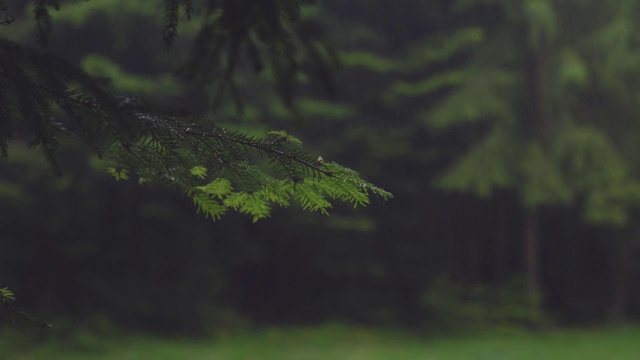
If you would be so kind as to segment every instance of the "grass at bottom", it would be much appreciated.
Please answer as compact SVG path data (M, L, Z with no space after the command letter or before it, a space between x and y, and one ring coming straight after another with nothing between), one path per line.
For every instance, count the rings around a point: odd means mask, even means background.
M86 359L109 360L162 360L166 359L241 360L357 360L376 360L380 359L409 360L417 359L432 360L526 360L530 359L595 360L640 360L640 328L628 328L585 330L566 330L532 334L484 335L449 338L419 337L400 332L332 325L313 328L290 328L266 330L249 334L217 337L216 341L155 338L137 335L112 339L80 334L73 340L62 342L45 341L38 345L12 340L12 336L0 336L0 358L8 360L75 360Z

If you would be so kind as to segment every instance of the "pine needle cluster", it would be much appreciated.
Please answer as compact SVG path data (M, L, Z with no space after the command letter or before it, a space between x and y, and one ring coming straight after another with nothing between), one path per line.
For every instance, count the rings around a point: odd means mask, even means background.
M296 201L305 209L327 213L333 199L349 202L355 205L367 205L371 193L387 199L391 194L365 181L355 172L334 163L325 163L306 154L300 147L301 142L284 131L271 132L259 138L221 128L209 120L192 117L176 110L148 102L134 96L116 96L105 90L100 81L90 76L69 61L40 50L28 48L0 37L0 158L8 158L8 143L16 136L29 137L29 145L40 148L54 171L61 174L62 168L58 156L61 145L61 137L72 136L89 144L97 155L106 158L112 165L109 171L116 179L136 179L141 183L159 183L177 187L194 201L199 210L216 220L229 209L248 214L255 220L269 216L272 205L287 206ZM313 42L302 41L312 34L289 25L300 19L300 1L282 0L210 1L205 9L195 9L193 2L188 0L165 1L165 23L162 37L169 48L177 35L180 14L184 13L188 20L196 10L204 10L208 19L194 42L192 55L180 71L188 77L210 82L220 77L221 89L233 89L233 73L243 48L256 68L260 65L260 54L264 53L272 68L293 74L305 63L325 64ZM44 46L53 29L50 10L60 8L60 2L53 0L35 1L34 11L40 44ZM292 88L293 78L287 75L278 79L279 89ZM286 102L293 94L285 90L281 95ZM295 51L303 53L310 56L298 56ZM265 53L261 46L271 49ZM301 49L295 44L306 44Z

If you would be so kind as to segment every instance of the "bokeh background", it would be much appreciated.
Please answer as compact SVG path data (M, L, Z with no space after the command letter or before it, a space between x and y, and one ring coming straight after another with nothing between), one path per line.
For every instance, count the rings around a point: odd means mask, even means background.
M15 139L9 161L0 165L0 281L15 292L20 308L55 325L45 332L27 321L0 325L0 349L16 359L52 358L73 352L78 358L141 359L179 358L210 359L331 358L484 359L569 358L565 349L585 349L580 359L636 359L640 352L634 323L640 318L640 222L640 0L548 0L321 0L301 8L309 31L322 32L341 60L322 84L301 75L295 89L296 112L282 103L268 68L257 74L248 63L236 73L241 106L231 96L214 108L215 88L186 82L175 74L199 25L199 17L182 23L176 45L168 52L162 41L163 1L62 1L48 50L73 61L90 74L103 78L112 90L187 109L190 113L212 118L221 126L258 135L283 128L304 141L306 151L350 167L396 196L358 209L336 204L330 216L278 208L268 220L253 223L250 217L230 213L215 223L198 214L188 199L172 189L114 180L106 174L106 165L72 139L63 151L64 176L55 177L41 154ZM35 27L28 1L4 1L17 21L0 29L0 36L35 46ZM106 355L134 345L120 344L123 332L147 345L136 355ZM545 343L550 354L534 353ZM220 349L207 354L209 341Z

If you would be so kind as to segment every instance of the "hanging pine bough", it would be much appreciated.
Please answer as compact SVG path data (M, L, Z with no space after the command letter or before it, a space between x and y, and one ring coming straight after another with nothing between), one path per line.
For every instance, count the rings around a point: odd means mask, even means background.
M143 130L141 134L131 141L120 139L110 142L108 153L116 165L108 171L117 179L129 180L131 169L137 174L140 183L153 182L177 186L192 199L201 212L215 220L231 209L250 215L254 221L268 217L274 204L281 206L289 206L292 200L300 204L304 210L319 211L327 215L331 204L327 199L335 199L363 206L369 204L369 194L375 194L389 200L391 194L376 186L365 181L354 171L335 163L320 162L300 150L301 141L283 131L273 131L263 138L256 138L200 122L187 122L183 119L143 109L134 98L124 98L121 103L135 113Z
M5 287L1 287L3 288L0 288L0 302L4 305L8 303L10 301L15 300L15 297L12 291Z
M301 141L283 131L273 131L261 139L226 130L207 120L184 116L181 112L146 102L133 96L114 96L103 89L100 83L66 60L0 38L0 158L8 158L8 142L16 131L28 130L32 135L29 145L40 147L55 173L63 171L59 163L60 135L74 135L88 143L100 157L106 157L113 165L109 171L116 179L130 179L134 173L140 183L151 182L176 186L193 200L199 210L216 220L230 209L253 216L254 221L269 216L272 205L287 206L296 201L304 209L326 213L331 206L330 200L347 201L355 206L368 204L371 193L388 200L392 194L361 179L357 173L335 163L320 161L305 154L300 147ZM328 79L327 55L318 47L317 32L291 25L300 20L299 0L263 0L209 1L205 12L206 22L195 41L190 59L180 70L185 77L200 81L218 81L222 94L226 88L235 94L232 76L240 60L240 49L245 47L255 68L262 67L261 53L267 48L264 58L275 71L277 86L285 103L291 103L294 74L300 70L315 73L323 81ZM181 10L190 18L195 9L191 1L166 1L164 40L169 48L177 37L178 17ZM53 28L49 8L59 9L59 1L39 0L34 7L39 33L38 40L44 47Z
M4 314L9 320L13 324L13 313L12 308L10 302L15 300L14 292L5 287L0 287L0 304L3 308Z
M136 173L140 182L153 182L176 186L193 199L200 210L215 220L230 208L252 215L255 220L268 216L273 203L286 207L292 199L300 203L304 209L326 212L332 206L325 198L344 200L357 205L368 204L368 194L377 194L388 200L391 194L361 179L357 173L334 163L320 162L300 150L300 141L283 131L270 132L265 138L257 138L219 128L205 120L181 116L176 112L151 104L147 104L135 97L115 97L103 90L87 75L62 59L30 50L0 38L0 67L10 70L0 72L0 80L4 86L0 90L0 157L8 158L8 143L16 129L33 128L33 137L29 144L41 148L54 171L59 174L62 170L57 154L60 148L60 136L77 135L91 145L99 156L106 156L113 164L110 173L118 179L128 179L130 173ZM212 183L225 179L233 189L226 193L212 191ZM265 160L272 165L268 169L261 165Z
M0 159L8 159L8 144L15 134L30 134L29 146L40 148L54 172L59 175L62 171L58 156L61 136L75 136L91 146L95 153L113 163L109 171L116 179L129 180L134 172L140 183L153 182L177 187L193 200L199 210L213 219L218 219L230 209L252 216L254 221L269 216L273 205L287 206L296 201L303 209L327 213L333 199L361 206L368 205L371 193L390 200L392 194L365 181L354 171L335 163L308 156L300 148L301 142L284 131L272 131L262 139L223 129L206 120L185 116L182 112L147 103L133 96L115 96L104 90L101 83L64 59L26 47L2 38L0 33ZM217 85L216 104L224 95L231 95L240 110L242 104L233 77L246 52L250 68L257 74L269 65L275 77L275 83L283 103L294 111L293 98L295 76L301 73L320 81L331 90L330 68L338 63L335 54L325 45L322 32L313 22L301 22L300 5L313 0L210 0L204 11L204 25L195 39L189 59L178 71L187 80ZM189 20L196 11L192 0L166 0L165 5L165 24L162 35L168 50L178 34L178 21L181 10ZM33 6L40 45L44 47L54 27L49 9L60 9L60 0L37 0ZM0 304L12 323L15 315L46 327L52 326L12 307L14 295L8 288L0 288ZM0 1L0 25L9 25L16 20Z
M15 318L18 317L25 319L31 323L41 326L45 328L52 328L52 325L37 318L29 314L14 307L12 303L15 299L14 293L6 287L2 287L0 290L0 306L2 307L3 315L0 319L4 318L8 319L9 323L12 324L15 322ZM2 323L0 320L0 326Z

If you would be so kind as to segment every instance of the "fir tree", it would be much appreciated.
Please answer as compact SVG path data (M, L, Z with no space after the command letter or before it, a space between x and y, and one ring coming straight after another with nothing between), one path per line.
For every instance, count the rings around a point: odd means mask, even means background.
M479 6L491 6L503 19L500 25L462 29L453 34L447 44L473 54L467 64L419 81L399 81L390 88L388 98L393 101L408 101L425 96L444 96L439 106L421 112L416 118L434 132L457 131L474 126L485 130L485 134L443 172L437 181L437 186L446 190L471 193L481 197L490 197L496 190L505 189L515 191L523 208L523 260L531 303L538 304L540 285L538 250L539 245L538 214L542 207L581 204L585 221L592 224L625 225L630 207L640 199L640 184L631 171L627 153L618 146L627 131L612 133L604 124L611 121L607 114L620 103L620 91L631 93L630 85L619 82L620 68L611 64L622 58L637 64L635 54L630 54L626 45L632 36L628 31L612 40L611 31L632 28L628 17L638 5L636 1L629 1L622 7L601 2L534 0L517 2L496 0L492 1L458 1L455 6L459 12L472 11ZM615 84L603 94L601 84L616 78ZM472 39L461 43L453 39ZM442 62L453 56L444 56Z

